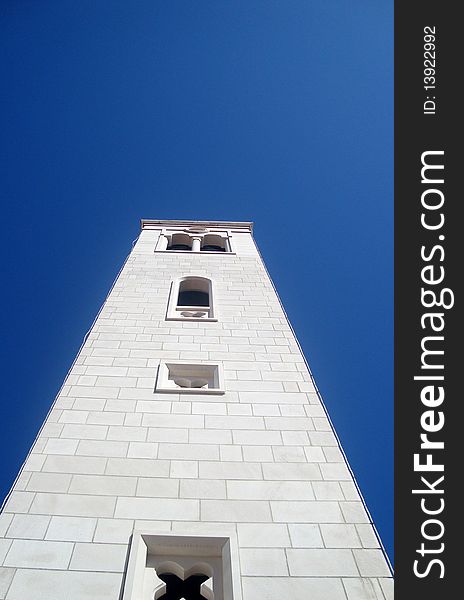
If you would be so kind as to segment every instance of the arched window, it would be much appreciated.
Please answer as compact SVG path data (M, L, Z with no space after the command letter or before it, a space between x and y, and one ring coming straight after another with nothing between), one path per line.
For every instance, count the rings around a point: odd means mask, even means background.
M204 236L202 242L201 247L201 251L216 252L227 252L226 243L226 239L221 236L209 234Z
M211 279L199 276L188 276L177 280L172 283L168 307L167 316L167 320L203 320L216 321L214 307L213 287Z
M178 233L172 235L169 243L167 249L169 251L192 251L192 240L190 236L186 234L182 233Z
M184 280L180 283L177 303L178 307L209 307L209 280L188 278Z

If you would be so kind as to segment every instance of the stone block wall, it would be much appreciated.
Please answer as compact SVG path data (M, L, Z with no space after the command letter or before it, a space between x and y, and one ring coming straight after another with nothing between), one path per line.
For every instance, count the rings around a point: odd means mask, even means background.
M132 530L147 527L163 532L216 530L222 536L233 530L238 540L243 600L391 600L393 596L390 571L310 377L303 358L248 230L235 228L232 235L234 254L154 252L161 227L149 226L143 230L71 370L19 476L0 517L0 599L21 600L33 593L35 600L115 600L119 599ZM217 361L223 364L226 392L222 395L154 392L159 360ZM187 275L200 275L214 280L218 322L169 321L165 319L171 280Z

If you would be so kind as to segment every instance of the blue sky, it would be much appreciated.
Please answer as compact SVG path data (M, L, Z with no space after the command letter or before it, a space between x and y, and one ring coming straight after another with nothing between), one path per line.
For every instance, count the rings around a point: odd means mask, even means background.
M295 329L385 545L392 556L393 268L393 2L377 0L147 1L3 1L0 6L1 110L2 292L0 296L2 344L1 496L5 495L87 331L139 229L139 218L254 220L256 239Z

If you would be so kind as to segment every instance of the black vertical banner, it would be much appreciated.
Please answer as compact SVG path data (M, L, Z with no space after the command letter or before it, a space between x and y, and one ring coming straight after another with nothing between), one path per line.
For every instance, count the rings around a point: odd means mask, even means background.
M464 275L464 230L461 216L464 199L458 184L464 173L457 141L462 136L461 101L459 97L463 86L460 20L457 14L460 4L448 1L408 0L395 2L395 502L395 599L402 600L414 598L447 600L461 595L458 577L461 570L464 503L463 453L464 433L464 401L460 377L464 378L464 353L460 343L464 332L462 325L462 279Z

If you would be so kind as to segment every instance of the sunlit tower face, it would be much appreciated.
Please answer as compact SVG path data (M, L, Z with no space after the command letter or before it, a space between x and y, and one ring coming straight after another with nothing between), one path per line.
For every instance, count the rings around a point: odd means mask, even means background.
M0 555L6 600L21 600L32 593L48 600L119 600L141 600L157 598L201 598L219 600L293 599L360 600L392 598L390 570L299 346L254 241L250 222L143 221L138 239L90 331L11 491L0 519Z

